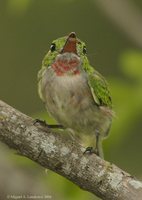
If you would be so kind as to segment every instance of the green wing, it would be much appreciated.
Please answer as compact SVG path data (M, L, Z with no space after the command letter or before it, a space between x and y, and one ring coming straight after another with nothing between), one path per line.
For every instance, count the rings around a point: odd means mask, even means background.
M107 106L111 108L112 106L111 96L110 93L107 82L106 81L102 75L98 73L95 69L93 73L89 73L88 76L88 83L91 89L92 94L96 103L101 106Z

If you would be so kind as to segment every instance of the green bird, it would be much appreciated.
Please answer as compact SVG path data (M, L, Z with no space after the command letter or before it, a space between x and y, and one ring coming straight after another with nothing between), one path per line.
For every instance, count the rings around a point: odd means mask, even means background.
M83 141L90 145L86 149L86 151L94 152L101 157L103 157L102 144L102 139L107 136L111 125L113 116L112 103L109 88L108 90L108 85L104 77L91 66L88 60L86 52L86 46L84 42L77 38L75 32L71 32L68 36L62 37L53 41L48 52L45 56L42 63L42 67L38 74L38 87L39 95L42 100L45 104L47 111L65 128L69 128Z

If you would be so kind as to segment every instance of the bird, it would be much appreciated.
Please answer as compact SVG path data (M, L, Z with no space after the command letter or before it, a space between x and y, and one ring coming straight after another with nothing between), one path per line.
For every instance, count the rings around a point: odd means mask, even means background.
M42 66L38 73L38 91L39 95L45 106L47 111L60 125L67 129L71 129L75 134L75 136L88 145L84 153L91 152L89 153L94 153L103 158L102 140L108 136L114 114L113 113L111 96L108 84L104 77L90 64L87 55L86 44L78 38L75 32L72 32L68 35L54 40L51 44L50 48L44 57L42 62Z

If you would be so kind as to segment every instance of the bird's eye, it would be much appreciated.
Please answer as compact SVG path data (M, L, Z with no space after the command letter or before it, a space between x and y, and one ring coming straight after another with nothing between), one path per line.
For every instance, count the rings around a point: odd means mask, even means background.
M83 48L83 54L86 54L87 52L85 45Z
M51 52L54 52L56 50L56 46L55 43L52 43L50 47Z

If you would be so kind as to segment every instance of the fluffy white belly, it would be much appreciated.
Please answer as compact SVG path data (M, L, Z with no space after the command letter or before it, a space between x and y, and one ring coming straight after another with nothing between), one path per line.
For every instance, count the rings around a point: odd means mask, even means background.
M87 81L87 77L83 74L81 74L73 76L66 75L62 76L57 76L53 73L52 73L51 69L48 69L44 76L42 80L42 91L45 101L46 107L50 114L60 123L64 126L70 128L71 128L78 132L91 133L89 134L95 133L95 129L96 130L103 134L102 135L106 134L108 128L109 128L110 124L110 120L107 115L106 117L104 114L101 110L95 103L93 98L89 87Z
M63 76L59 76L53 75L51 82L47 81L46 84L45 88L46 98L46 104L47 108L52 115L56 117L59 116L59 118L64 117L66 118L64 120L70 116L71 117L76 117L76 115L81 109L85 109L91 105L89 104L94 102L93 101L91 93L88 86L86 78L82 75L69 76L65 75Z

